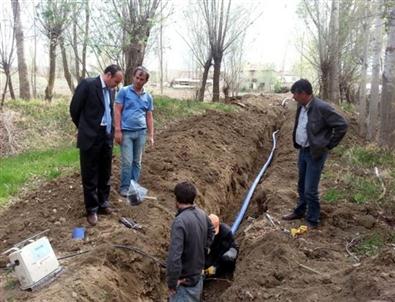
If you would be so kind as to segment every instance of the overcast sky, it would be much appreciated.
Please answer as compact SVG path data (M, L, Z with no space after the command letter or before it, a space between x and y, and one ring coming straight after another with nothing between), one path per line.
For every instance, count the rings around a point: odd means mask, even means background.
M254 7L255 13L262 13L252 26L248 29L244 49L244 61L253 64L274 64L276 69L280 70L284 67L286 71L290 69L299 56L293 45L297 34L297 25L299 21L296 12L296 7L299 0L245 0L241 3ZM164 31L164 41L166 47L165 58L168 68L175 69L183 69L191 67L192 56L187 45L179 35L186 26L182 11L186 8L188 1L184 0L174 0L175 6L174 12L166 22L167 24ZM158 65L158 55L152 51L146 59L145 64L152 69L156 69Z
M295 51L294 44L296 38L298 19L296 15L296 7L299 0L233 0L232 4L236 6L238 1L244 5L253 9L255 16L260 15L248 30L244 47L244 62L252 64L273 64L277 70L290 70L294 62L299 58L299 54ZM164 42L166 49L164 56L165 65L170 69L188 69L193 68L193 60L191 52L184 40L180 36L187 28L183 11L187 9L189 0L169 0L173 12L165 22L164 35ZM26 43L26 58L29 64L32 56L32 22L34 14L32 10L32 0L22 0L21 3L27 8L23 11L22 20L25 32ZM41 66L48 66L48 61L47 54L48 50L46 37L40 36L38 39L38 54L37 63ZM148 54L145 60L144 64L153 70L158 68L159 63L157 51L153 49ZM6 10L10 9L9 0L0 0L2 13L7 13ZM90 0L91 5L100 0Z

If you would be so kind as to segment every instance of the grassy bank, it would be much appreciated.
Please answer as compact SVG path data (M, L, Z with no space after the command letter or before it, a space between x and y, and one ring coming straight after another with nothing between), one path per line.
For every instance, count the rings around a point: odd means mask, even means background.
M323 180L327 188L324 192L323 197L323 202L335 204L348 203L354 203L365 209L367 217L371 217L372 221L378 219L382 221L387 221L390 225L395 213L395 200L393 196L395 195L395 157L393 153L388 151L383 150L374 145L351 145L343 144L334 149L332 155L334 160L328 162L328 167L324 171L323 176ZM355 238L352 250L359 256L363 257L376 255L384 246L395 244L395 235L371 229L362 234L357 234Z
M10 197L17 195L23 187L27 186L36 179L45 180L50 180L59 176L66 170L77 169L79 165L78 151L75 147L75 128L70 119L68 110L70 101L66 99L59 99L49 103L38 100L26 101L19 100L6 102L4 111L12 112L14 117L12 133L17 149L16 154L0 157L0 205L6 204ZM198 114L202 114L208 110L228 111L236 110L232 106L221 104L204 103L192 101L183 101L166 98L155 98L154 108L155 127L159 129L165 126L168 122ZM119 153L117 148L115 154Z

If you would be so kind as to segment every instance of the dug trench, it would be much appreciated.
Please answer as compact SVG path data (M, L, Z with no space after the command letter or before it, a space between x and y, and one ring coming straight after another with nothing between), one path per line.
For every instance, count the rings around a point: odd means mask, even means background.
M155 147L147 147L144 157L141 184L149 190L149 195L157 197L157 201L147 200L137 207L130 207L117 193L119 173L119 161L114 156L111 201L118 212L110 217L100 215L98 225L92 228L87 226L83 206L79 172L48 183L22 197L0 213L0 251L38 232L49 229L47 234L58 257L81 251L90 251L85 254L62 260L61 264L65 269L62 275L52 284L34 292L21 292L12 275L2 275L1 284L3 299L41 301L166 301L167 295L164 270L154 261L137 253L113 247L113 244L132 245L163 261L166 257L171 223L175 214L174 187L177 182L184 180L192 181L198 189L197 204L208 212L213 212L225 217L226 223L232 219L249 184L263 163L271 147L271 132L282 124L285 115L278 98L266 99L259 97L251 97L241 101L235 112L223 113L212 111L173 124L157 135ZM142 225L142 230L130 230L118 222L119 217L128 217ZM71 230L77 226L86 226L86 238L82 241L71 240ZM0 267L5 265L7 257L1 256Z
M374 228L384 233L391 231L390 227L374 215L375 209L350 204L322 205L323 227L293 239L286 230L302 222L280 223L280 217L291 209L296 199L296 153L291 144L291 135L294 112L292 105L287 109L280 106L280 97L247 97L238 102L237 111L230 113L210 112L175 123L157 135L155 148L148 147L144 155L141 184L149 190L149 195L157 197L157 201L147 200L137 207L130 207L117 193L119 170L118 158L114 158L113 189L111 200L118 213L109 217L100 216L98 225L92 228L88 227L84 215L79 173L57 179L24 196L0 213L0 251L40 231L50 229L48 235L58 258L80 251L90 251L85 254L62 260L65 271L57 280L36 292L19 291L12 275L1 274L1 298L18 301L167 301L167 292L164 269L155 261L136 252L114 248L115 243L138 248L160 260L165 260L168 246L170 226L175 214L173 189L176 183L183 180L191 180L198 188L197 204L208 212L215 212L228 223L232 223L247 189L266 160L272 146L271 133L276 129L280 129L276 154L272 164L255 194L246 217L237 234L240 253L233 279L211 281L205 286L204 301L369 301L373 300L394 301L395 261L394 249L386 248L376 256L357 263L346 253L344 245L357 235ZM129 230L117 221L121 216L131 218L142 225L142 230ZM86 226L86 238L82 241L71 240L71 230L77 226ZM266 212L274 219L274 225L267 219ZM6 258L2 256L0 266L4 266ZM322 189L329 185L323 180Z

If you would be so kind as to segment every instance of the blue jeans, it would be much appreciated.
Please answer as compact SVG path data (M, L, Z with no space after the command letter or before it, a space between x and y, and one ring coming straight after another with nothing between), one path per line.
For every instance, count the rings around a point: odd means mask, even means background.
M201 300L201 296L203 289L203 280L201 277L199 281L195 286L187 287L180 285L177 287L176 292L174 295L169 298L169 302L200 302Z
M123 192L127 192L129 188L131 179L138 182L140 176L142 156L144 149L146 138L146 131L144 128L143 130L133 131L122 131L121 158L121 182L120 189L121 193Z
M302 148L299 152L298 166L299 172L298 188L299 198L297 206L294 210L294 213L299 216L304 216L307 207L307 215L305 216L308 223L314 226L319 225L320 209L319 195L318 188L322 171L328 153L324 153L319 159L313 159L310 152L309 148Z

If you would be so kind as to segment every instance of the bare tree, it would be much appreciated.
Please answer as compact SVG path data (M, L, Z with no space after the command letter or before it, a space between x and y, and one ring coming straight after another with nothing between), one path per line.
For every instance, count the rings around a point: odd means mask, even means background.
M98 2L91 8L91 14L99 17L90 19L92 28L89 32L88 46L96 58L98 67L98 71L104 70L105 67L109 64L114 63L124 68L125 64L123 55L122 46L124 42L123 36L123 31L119 29L120 25L121 21L115 13L113 8L113 4L106 1ZM78 36L77 30L73 35L74 38ZM74 44L78 44L78 40L75 38ZM114 31L114 27L119 28Z
M242 71L243 69L243 59L242 61L243 55L244 49L243 49L245 37L245 33L243 33L237 40L229 49L225 56L224 63L224 71L223 76L225 87L228 90L223 89L225 96L225 103L229 98L230 96L233 97L237 96L240 89ZM226 91L231 95L226 95L225 92Z
M378 0L376 3L375 14L375 28L373 38L373 47L372 70L372 75L370 95L369 108L367 127L367 138L371 140L376 138L377 131L378 111L378 107L380 95L379 86L380 88L380 65L382 53L383 43L383 27L384 21L383 10L384 4L382 0Z
M211 48L209 41L207 26L202 26L201 17L201 12L198 6L191 2L189 4L188 9L185 13L185 19L188 23L188 38L185 38L183 34L179 34L184 40L190 49L196 61L202 70L200 85L199 90L198 88L196 99L199 101L203 101L206 88L207 81L210 69L213 64L213 58Z
M59 43L61 51L62 60L64 75L65 78L71 93L74 93L74 89L75 89L72 77L68 64L67 53L63 35L62 34L59 38Z
M78 83L83 77L84 79L87 75L87 50L89 41L90 27L90 17L91 13L90 11L89 0L84 0L79 4L73 5L72 24L71 29L68 35L68 42L72 48L74 56L74 75Z
M24 54L24 36L21 22L20 13L20 7L19 0L11 0L12 7L14 19L14 29L15 33L16 45L18 64L19 86L19 92L20 98L25 99L30 99L30 87L28 79L28 74L27 67Z
M213 79L213 102L218 102L220 94L220 78L222 61L225 53L230 46L237 40L242 33L244 33L255 20L242 6L238 7L232 7L232 0L204 0L200 2L203 19L206 25L214 66Z
M123 34L123 41L122 48L125 61L125 84L130 84L132 81L132 73L135 68L143 63L148 39L158 13L158 8L162 0L140 1L142 0L126 0L120 1L122 4L113 0L113 7L120 23Z
M132 73L135 67L142 65L147 48L151 31L153 27L157 22L158 15L160 11L159 6L162 1L164 10L168 2L164 0L121 0L119 1L111 0L109 4L108 2L96 3L94 10L99 14L100 18L92 18L94 30L92 30L92 50L98 61L101 68L109 62L118 63L125 71L125 76L124 83L129 85L132 81ZM118 27L118 31L113 29Z
M329 55L330 59L329 70L329 100L335 103L340 102L340 88L339 77L340 63L339 32L339 4L338 0L332 0L331 14L330 23L330 35Z
M4 72L6 79L1 98L0 108L2 108L4 103L6 93L8 88L11 98L15 99L12 83L11 76L11 66L14 59L14 49L15 45L14 36L15 31L11 20L4 18L1 19L0 26L0 69Z
M393 149L395 148L395 8L392 7L389 20L389 25L388 40L385 55L384 69L382 79L383 86L381 100L381 122L379 140L380 145L386 147Z
M363 51L361 59L361 77L359 89L359 124L360 134L365 137L366 132L367 108L366 89L367 79L368 59L368 55L370 32L371 18L369 17L370 13L370 2L368 2L364 7L363 13L362 28L361 36L363 37Z
M49 69L48 84L45 90L45 99L51 102L53 95L53 90L55 81L56 61L56 55L57 57L56 49L60 38L69 24L71 19L70 16L72 0L60 0L56 1L44 0L39 3L39 10L38 14L43 33L46 35L49 41Z
M355 51L361 46L357 43L361 41L356 34L361 18L354 17L364 3L353 0L336 1L308 0L303 0L298 10L299 14L304 21L312 41L305 46L306 52L304 56L307 61L317 69L319 76L320 93L321 97L335 102L340 100L340 96L344 95L349 98L349 91L355 79L355 75L358 70L356 67L357 63L354 58L359 51ZM332 6L328 5L332 2Z
M328 26L330 17L329 12L329 8L326 2L321 3L317 0L312 1L304 0L303 1L299 10L299 13L305 22L305 24L312 37L312 43L307 46L307 51L305 58L314 66L319 70L319 78L320 94L323 99L328 99L329 95L329 80L330 58L329 50L327 42L329 41L329 35L328 37L329 30Z

